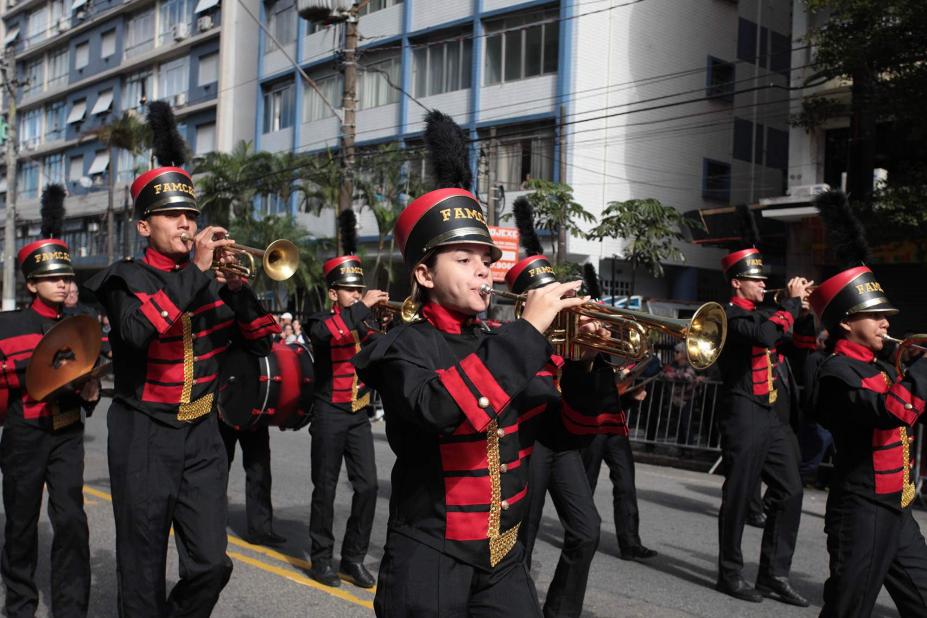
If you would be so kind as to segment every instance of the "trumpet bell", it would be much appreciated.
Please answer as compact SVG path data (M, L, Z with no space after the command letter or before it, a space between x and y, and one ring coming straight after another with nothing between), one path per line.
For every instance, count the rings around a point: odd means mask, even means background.
M278 239L270 244L264 251L262 259L263 268L268 277L276 281L283 281L288 279L294 275L298 267L299 261L299 252L297 246L292 242L286 239Z

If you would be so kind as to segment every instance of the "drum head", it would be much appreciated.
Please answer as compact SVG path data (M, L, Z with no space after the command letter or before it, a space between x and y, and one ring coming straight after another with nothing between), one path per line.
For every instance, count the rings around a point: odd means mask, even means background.
M260 378L267 370L267 359L256 356L237 347L232 347L223 356L219 392L219 409L222 420L228 424L239 429L249 427L258 422L266 398L268 383Z

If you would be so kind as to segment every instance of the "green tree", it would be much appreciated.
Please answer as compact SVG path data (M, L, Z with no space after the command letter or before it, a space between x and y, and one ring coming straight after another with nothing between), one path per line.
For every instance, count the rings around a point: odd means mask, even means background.
M587 235L588 239L620 238L626 241L622 256L631 266L632 277L629 295L634 295L637 269L641 267L646 268L653 277L662 277L664 273L662 261L670 260L685 261L685 256L676 244L687 239L683 229L700 227L700 222L685 217L673 207L665 205L653 198L610 202L604 210L598 224Z
M197 179L198 201L200 207L210 222L227 228L232 220L251 217L255 199L259 196L267 193L267 180L272 174L274 163L274 157L271 153L255 151L250 141L240 141L231 153L213 152L206 155L205 159L195 167L194 173L202 176Z
M923 113L923 102L927 96L927 14L922 3L905 0L805 0L809 9L828 16L827 20L811 32L809 43L813 44L815 74L810 81L841 79L850 81L851 98L848 110L851 121L847 172L848 192L870 221L880 223L873 229L882 230L895 226L903 233L927 231L927 212L921 207L927 195L927 174L923 172L927 159L927 117ZM816 97L804 103L802 114L792 121L807 128L841 113L841 103L832 97ZM893 165L886 185L873 192L872 175L874 167L885 167L884 162L878 160L877 131L886 134L892 157L905 163Z
M531 192L526 196L533 209L536 227L550 232L554 261L561 270L575 270L567 266L566 238L570 235L583 236L584 232L579 223L591 223L596 218L573 198L573 190L569 185L540 179L528 180L527 187ZM507 214L504 218L507 220L512 216Z
M373 280L377 288L387 289L393 280L392 257L395 247L395 241L392 232L397 218L407 204L411 196L416 196L423 192L421 182L409 176L406 164L408 157L407 153L395 143L380 145L374 153L364 158L363 163L356 178L356 186L363 198L364 207L369 208L374 215L378 228L378 245ZM389 242L387 251L387 240L389 236Z
M98 140L105 147L109 150L109 168L108 199L106 215L106 241L107 261L112 262L115 256L115 186L118 173L118 150L127 150L134 158L150 147L151 141L150 129L147 124L138 118L136 114L126 111L121 116L86 134ZM128 224L123 232L128 239ZM128 246L127 240L124 244Z

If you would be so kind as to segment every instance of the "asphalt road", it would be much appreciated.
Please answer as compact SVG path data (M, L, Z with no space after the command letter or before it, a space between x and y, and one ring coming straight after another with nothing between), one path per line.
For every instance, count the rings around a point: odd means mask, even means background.
M737 601L714 591L717 538L716 513L720 500L721 477L677 469L639 464L636 470L643 542L661 553L648 562L626 562L619 559L611 505L611 486L604 465L595 498L603 523L601 539L587 589L585 617L647 616L692 616L715 617L750 616L783 618L818 615L827 566L823 520L825 494L815 490L806 491L798 545L792 569L792 583L813 602L811 609L797 609L768 599L757 605ZM277 550L254 546L240 540L244 529L244 479L238 453L230 481L229 554L235 565L230 583L223 592L213 616L233 618L372 616L373 593L347 584L336 590L322 586L305 576L310 490L308 431L282 432L271 430L276 530L288 538L287 544ZM103 618L115 617L115 579L114 532L106 460L106 401L89 421L86 434L85 495L89 523L93 577L90 617ZM368 567L376 573L385 537L392 457L380 422L373 429L380 474L379 498ZM556 564L562 531L549 500L536 550L534 569L539 592L543 596ZM46 514L40 518L40 560L37 575L42 601L38 616L48 616L50 529ZM350 488L343 471L336 504L336 561L350 502ZM762 531L747 527L743 543L747 578L755 576ZM896 611L884 590L875 616L896 616ZM177 579L176 553L172 544L168 560L168 587ZM920 511L915 515L923 527L927 517Z

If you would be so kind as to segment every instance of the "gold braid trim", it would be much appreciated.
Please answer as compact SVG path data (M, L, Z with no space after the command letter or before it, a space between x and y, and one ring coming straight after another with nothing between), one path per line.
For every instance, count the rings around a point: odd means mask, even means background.
M772 357L773 350L767 349L766 355L767 359L768 384L769 396L769 403L772 404L776 402L778 397L778 393L774 386L774 381Z
M214 393L209 393L193 402L180 404L177 416L178 421L186 422L191 421L208 414L213 410Z
M494 420L487 427L487 454L488 468L491 485L491 496L488 527L488 535L490 555L490 565L494 568L511 550L517 541L518 531L520 523L507 531L500 533L502 504L501 495L501 473L498 428L498 422Z
M909 443L907 427L899 427L899 434L902 444L903 482L901 501L902 508L908 507L912 502L916 496L916 488L914 484L910 482L910 466L911 468Z
M354 371L352 385L352 403L351 408L352 412L356 412L365 408L370 405L370 394L368 391L358 400L359 380L356 371ZM361 350L361 346L358 334L356 330L351 330L351 334L354 340L355 348L355 353L359 353Z
M196 400L191 402L192 393L194 382L194 343L192 329L192 322L189 312L181 315L181 321L183 333L183 348L184 352L183 369L183 384L177 416L178 421L189 422L208 414L212 411L214 394L210 393Z

